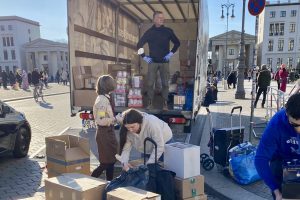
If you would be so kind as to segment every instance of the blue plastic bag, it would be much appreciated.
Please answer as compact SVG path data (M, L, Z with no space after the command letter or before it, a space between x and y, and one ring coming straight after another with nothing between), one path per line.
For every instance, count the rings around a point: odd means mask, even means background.
M234 179L234 180L240 184L245 185L252 183L261 179L257 172L254 162L256 151L256 147L254 147L251 143L247 142L234 147L229 151L230 155L229 164L229 168L230 172Z

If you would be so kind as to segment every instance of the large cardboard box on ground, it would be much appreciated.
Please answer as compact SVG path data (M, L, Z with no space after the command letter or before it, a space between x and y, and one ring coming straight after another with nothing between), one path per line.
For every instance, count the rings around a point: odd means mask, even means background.
M90 176L90 151L89 142L87 139L71 135L59 135L61 136L45 137L46 145L46 151L47 163L48 177L51 177L59 175L63 173L72 173L72 172L85 174Z
M74 105L80 107L93 107L94 104L97 97L97 94L95 90L75 90L74 93Z
M161 200L161 196L158 194L150 192L136 188L132 187L125 187L123 188L119 188L107 193L107 200L146 200Z
M75 88L76 89L81 89L85 88L85 79L88 79L92 77L92 73L91 66L74 66L73 68L72 66L73 77Z
M204 193L204 176L201 175L197 176L185 179L181 179L177 177L175 179L175 184L177 195L179 199L185 199L194 197L205 194Z
M182 143L180 142L175 142L177 143L166 144L165 146L164 161L164 168L175 172L177 177L184 179L197 176L200 175L200 147L195 145Z
M196 196L191 198L183 199L186 200L207 200L207 195L203 194L203 195Z
M81 200L85 199L88 200L101 200L102 198L103 192L106 186L106 181L99 179L94 178L89 176L80 174L73 173L67 174L69 173L56 177L51 178L45 180L45 195L47 200L60 200L58 199Z

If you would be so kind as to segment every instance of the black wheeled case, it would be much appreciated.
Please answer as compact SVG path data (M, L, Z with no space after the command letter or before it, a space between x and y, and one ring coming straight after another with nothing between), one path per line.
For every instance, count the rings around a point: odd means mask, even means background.
M213 136L214 140L213 149L214 162L224 167L228 166L228 161L229 157L228 153L231 148L243 142L244 135L244 131L245 127L241 126L241 113L242 109L241 105L236 107L232 108L230 116L231 120L231 127L229 128L213 129ZM233 127L233 116L234 110L238 110L237 109L239 110L239 120L240 122L238 127Z

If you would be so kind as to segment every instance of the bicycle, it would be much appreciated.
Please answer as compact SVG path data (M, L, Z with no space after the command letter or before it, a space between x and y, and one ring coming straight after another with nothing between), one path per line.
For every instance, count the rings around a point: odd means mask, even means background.
M43 101L43 92L42 94L43 87L43 83L39 82L41 83L34 85L33 96L36 102L38 102L38 99L40 96Z

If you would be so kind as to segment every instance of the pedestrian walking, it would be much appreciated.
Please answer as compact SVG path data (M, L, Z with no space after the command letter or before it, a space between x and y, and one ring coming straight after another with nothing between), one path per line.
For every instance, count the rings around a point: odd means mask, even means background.
M91 176L97 178L101 175L104 170L106 171L106 180L110 181L113 179L114 167L116 160L115 156L118 152L118 143L114 131L115 116L114 115L114 106L112 97L110 95L111 92L115 90L116 86L116 82L111 76L107 75L103 75L98 78L96 91L98 96L93 107L93 111L95 122L97 126L96 139L98 149L100 165L92 172Z
M8 77L8 76L5 70L4 69L1 73L2 81L4 90L5 89L7 89Z
M283 161L286 160L300 159L299 139L300 129L300 93L291 96L288 100L284 109L281 110L274 115L269 122L265 130L259 143L255 158L255 165L258 173L265 183L270 189L272 193L273 199L280 200L282 199L281 189L283 178Z
M48 73L45 71L44 70L44 74L43 81L44 83L46 88L48 88Z
M266 100L267 90L268 86L270 86L271 80L271 74L269 70L268 70L266 65L264 63L261 67L261 71L259 73L257 81L258 82L258 86L259 88L257 93L256 98L254 105L255 109L257 107L257 103L259 99L261 94L263 93L263 98L262 102L261 107L264 108L265 100Z
M60 74L59 70L57 70L56 75L55 79L56 77L56 81L59 85L60 83Z
M249 83L250 82L252 75L252 71L253 70L249 69L247 74L248 78Z
M66 71L64 70L63 69L61 77L62 79L63 85L67 85L67 81L68 75Z
M279 91L280 89L280 81L279 72L281 67L277 67L277 71L276 71L274 79L275 79L277 83L277 87Z
M16 86L19 90L19 87L21 87L22 81L22 77L20 71L18 71L20 70L16 71Z
M32 83L32 75L29 71L28 76L28 82L30 86Z
M227 79L228 88L231 89L230 87L233 83L233 88L236 88L237 76L236 71L231 71Z
M16 78L12 71L10 71L9 74L9 78L10 84L13 89L16 89Z
M279 72L280 84L280 90L284 92L286 92L286 88L288 80L288 73L284 64L283 63Z
M145 32L143 36L140 39L137 45L138 50L138 54L142 56L143 60L148 63L148 72L147 76L148 80L148 94L149 100L147 109L153 109L154 89L153 88L157 78L157 71L159 71L161 79L162 85L162 94L164 101L163 106L163 110L168 110L167 99L168 101L169 87L168 83L169 79L169 61L180 45L180 41L179 40L174 33L172 29L164 26L164 17L163 13L159 11L155 11L153 15L153 26ZM148 42L150 56L145 55L143 47ZM169 46L170 40L174 45L171 51Z
M23 70L22 77L22 83L21 88L24 90L28 90L29 88L28 76L25 70Z

